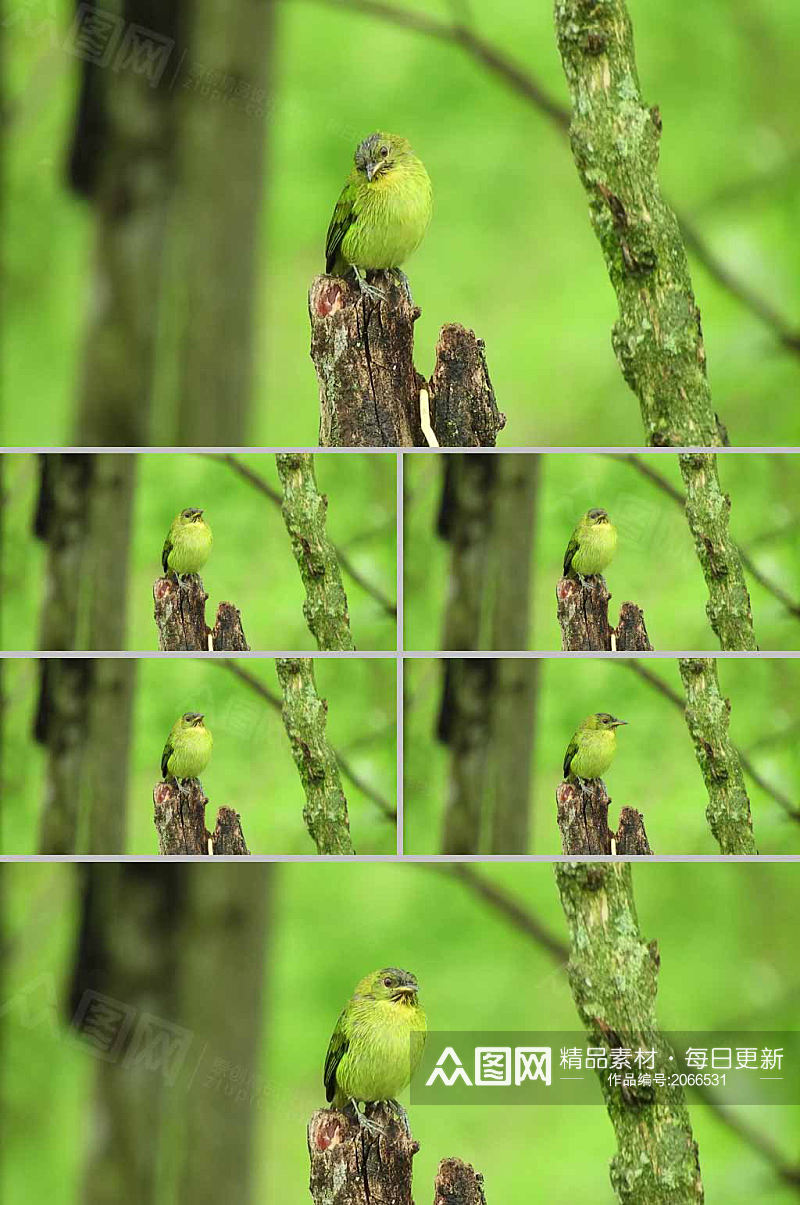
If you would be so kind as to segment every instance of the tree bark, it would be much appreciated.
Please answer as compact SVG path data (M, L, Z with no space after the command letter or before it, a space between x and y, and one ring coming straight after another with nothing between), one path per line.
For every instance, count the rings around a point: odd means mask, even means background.
M555 0L555 21L558 44L572 102L571 145L578 172L589 199L590 215L618 301L619 315L613 334L613 346L624 378L639 400L647 441L654 446L713 446L726 442L712 405L699 312L693 292L686 253L678 223L662 195L657 172L662 117L656 108L649 109L642 103L634 53L632 26L625 0Z
M483 1176L475 1171L473 1167L459 1159L451 1158L440 1161L434 1188L434 1198L433 1205L486 1205L486 1199L483 1188Z
M306 595L303 610L307 624L320 650L347 651L355 648L351 634L347 600L335 549L326 532L327 497L319 493L315 477L313 455L305 453L276 453L277 466L283 489L282 515L289 535L293 553L299 568Z
M687 492L685 505L687 518L708 589L709 597L706 609L710 622L723 650L756 651L758 647L755 639L750 601L739 551L729 533L730 498L720 488L715 454L692 453L679 455L680 468Z
M307 1138L310 1161L310 1192L314 1205L372 1205L375 1201L392 1205L412 1205L412 1160L420 1145L409 1136L389 1106L381 1104L372 1107L370 1115L383 1129L383 1133L375 1135L364 1131L346 1113L333 1109L320 1109L313 1114L308 1125Z
M181 327L176 333L178 408L176 442L180 445L240 445L249 442L257 284L263 268L259 248L266 173L267 119L272 107L271 85L274 68L275 5L272 0L186 0L185 24L189 56L177 101L176 132L178 167L171 222L175 252L172 275Z
M220 808L213 834L206 829L205 810L208 802L198 778L183 781L181 792L174 780L157 782L153 790L154 822L159 836L159 853L163 855L249 855L241 826L239 814L227 807Z
M282 716L305 796L304 820L319 854L354 854L350 831L347 801L342 788L336 756L326 737L327 702L319 697L315 684L313 660L306 658L276 658L276 667L283 694Z
M392 447L429 445L420 421L420 390L428 392L432 430L440 446L493 446L506 418L498 411L485 360L482 344L472 332L454 323L442 328L437 345L435 369L429 383L415 370L413 359L413 325L421 311L410 303L402 287L390 273L375 274L375 284L384 291L385 301L362 299L356 286L332 276L316 276L310 289L311 353L320 387L320 446Z
M610 855L614 853L623 856L652 855L644 826L644 816L634 809L627 807L621 809L618 829L615 833L609 828L608 815L611 800L601 779L584 782L582 790L578 783L567 780L562 781L556 792L557 818L562 840L562 853L569 855Z
M685 718L708 793L707 820L722 854L757 854L749 802L739 757L729 737L730 701L722 697L719 688L716 661L710 658L681 658L679 667L686 698Z
M371 1105L370 1118L382 1127L383 1133L374 1135L362 1130L350 1115L335 1109L320 1109L313 1114L308 1125L307 1138L310 1161L310 1195L316 1205L412 1205L412 1161L420 1146L405 1129L388 1105ZM434 1185L434 1205L487 1205L483 1190L483 1177L468 1164L454 1158L441 1160Z
M573 997L592 1044L611 1050L622 1047L656 1051L656 1066L666 1069L672 1052L658 1025L655 1006L660 959L656 943L645 944L640 935L633 895L631 866L627 863L567 863L555 865L556 878L570 934L571 952L568 973ZM608 1113L616 1134L617 1152L611 1161L610 1176L613 1189L622 1205L695 1205L704 1199L697 1148L682 1088L668 1083L647 1089L626 1089L609 1084L602 1071L597 1071Z
M626 601L622 604L617 628L611 628L608 617L608 604L611 598L604 578L600 575L591 575L581 583L574 577L561 577L556 589L557 615L562 634L562 651L652 651L642 610L635 604Z
M209 629L205 619L205 604L208 598L199 575L195 574L185 577L182 586L171 576L157 578L153 585L154 617L159 633L159 651L250 651L242 628L241 614L233 604L226 602L219 603L214 629Z

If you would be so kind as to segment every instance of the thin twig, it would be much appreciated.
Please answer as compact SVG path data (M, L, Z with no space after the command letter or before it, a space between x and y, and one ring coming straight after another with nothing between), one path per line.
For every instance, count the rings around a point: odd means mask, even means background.
M387 819L396 822L397 814L396 808L361 776L355 771L350 763L338 750L334 749L337 762L342 773L364 796L376 804ZM282 708L282 700L265 686L254 676L230 659L226 659L216 663L226 669L252 689L280 714Z
M795 601L779 586L768 578L756 565L751 556L740 544L736 544L740 559L747 572L785 608L793 618L800 618L800 603ZM681 508L685 508L685 495L676 487L646 462L633 453L622 454L618 453L610 453L611 458L630 465L675 501Z
M391 618L396 619L398 606L388 598L381 590L366 579L354 565L348 554L343 551L341 547L332 542L339 565L361 589L365 591ZM281 493L269 484L264 478L231 454L215 453L205 453L208 458L222 462L264 494L280 509L283 500Z
M800 811L790 798L779 789L767 782L741 747L733 745L739 758L742 768L757 786L772 798L777 805L793 820L800 822ZM625 659L621 663L651 685L676 706L683 715L685 705L684 698L654 673L634 659Z
M315 0L338 10L346 9L383 20L391 24L458 46L500 78L544 115L562 132L569 132L570 111L549 95L526 68L462 23L445 21L422 13L408 11L382 0ZM687 217L671 206L675 213L687 244L696 260L703 265L715 281L765 324L787 350L800 355L800 330L794 327L768 302L759 297L713 254Z
M500 913L518 929L533 940L560 966L566 965L569 955L568 946L547 929L537 917L520 903L514 896L474 870L470 863L429 863L423 864L448 877L464 884L475 894Z

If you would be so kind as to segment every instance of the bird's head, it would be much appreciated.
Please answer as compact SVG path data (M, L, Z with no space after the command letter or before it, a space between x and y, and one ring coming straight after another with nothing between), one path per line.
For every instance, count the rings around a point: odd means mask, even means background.
M593 730L613 730L620 726L626 725L628 722L617 718L608 713L596 713L585 720L582 727Z
M189 713L185 713L181 718L182 726L185 728L199 727L203 725L204 713L197 713L191 712Z
M610 523L608 514L606 510L601 508L593 508L588 511L585 516L585 522L591 526L596 526Z
M368 975L361 981L356 989L356 995L371 998L377 1001L386 1001L411 1006L417 1005L418 985L416 977L409 972L396 968L383 968Z
M408 140L401 136L379 132L375 132L362 141L357 148L354 155L354 161L357 171L365 175L368 182L386 175L399 165L403 159L411 154L411 148Z
M183 524L188 524L200 522L204 512L202 509L192 508L187 508L182 511L179 516L179 521Z

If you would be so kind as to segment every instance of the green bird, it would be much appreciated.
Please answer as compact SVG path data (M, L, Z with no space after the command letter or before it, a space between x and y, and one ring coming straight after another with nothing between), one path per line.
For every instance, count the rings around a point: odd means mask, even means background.
M181 781L198 777L205 769L210 759L213 743L212 735L203 723L204 717L202 713L189 712L182 715L173 725L162 753L161 764L162 779L174 778L181 790Z
M608 769L615 755L617 746L616 729L628 723L607 713L597 713L586 718L581 724L571 739L565 754L563 766L564 777L583 780L600 779Z
M384 293L367 283L364 275L368 270L392 269L403 284L410 300L407 278L399 270L401 265L419 245L425 235L432 213L432 186L424 165L413 152L407 139L398 135L376 132L362 141L354 153L354 166L337 201L327 234L326 247L326 273L343 276L351 269L361 292L380 299Z
M563 568L564 575L575 574L582 582L585 577L602 573L612 560L617 546L617 532L606 511L600 508L590 510L581 518L572 534L565 553Z
M372 1130L380 1129L359 1110L359 1103L389 1102L407 1126L406 1114L395 1098L409 1084L421 1057L427 1030L426 1016L418 1001L418 984L414 975L404 970L391 967L372 972L362 979L339 1017L330 1040L325 1062L323 1078L327 1101L341 1109L350 1102L360 1125Z
M213 540L212 532L208 524L203 518L204 510L195 508L187 508L179 513L171 524L162 551L163 574L174 573L177 581L181 584L184 576L199 573L208 560Z

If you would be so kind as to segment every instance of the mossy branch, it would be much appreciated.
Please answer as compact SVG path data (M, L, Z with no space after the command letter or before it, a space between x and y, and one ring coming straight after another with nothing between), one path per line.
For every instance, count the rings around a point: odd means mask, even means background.
M723 854L757 854L749 802L740 759L729 737L730 702L721 695L718 681L716 660L709 658L681 658L679 667L686 698L685 717L708 794L707 820Z
M630 863L563 863L555 866L556 879L570 934L571 950L568 972L573 997L592 1044L610 1051L621 1047L656 1051L656 1066L669 1067L670 1046L658 1027L655 1006L660 958L655 941L645 945L640 934L633 895ZM603 1071L597 1073L617 1142L617 1152L611 1160L610 1175L612 1187L622 1205L696 1205L704 1200L698 1153L682 1088L668 1083L647 1088L623 1088L608 1084Z
M326 737L327 703L318 696L315 682L313 660L306 658L276 658L276 667L283 694L282 716L305 795L304 820L319 854L355 854L350 835L347 801L342 788L336 756Z
M687 492L685 506L687 518L709 593L706 609L709 620L723 650L757 651L757 645L753 628L751 605L739 551L729 532L730 498L720 487L716 456L712 453L690 453L679 455L680 469Z
M335 549L326 532L327 497L318 491L315 477L313 455L306 453L276 453L277 468L283 489L282 513L306 593L304 616L320 650L349 651L355 648L351 634L347 600Z
M677 219L662 195L657 172L662 121L656 108L650 109L642 102L635 60L632 26L625 0L555 0L555 21L558 44L572 102L571 145L578 172L589 199L591 222L603 252L620 311L613 333L613 345L624 378L639 400L647 441L654 446L714 446L725 442L712 405L700 319L692 288L686 252Z

